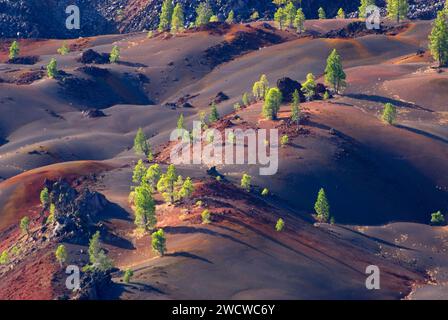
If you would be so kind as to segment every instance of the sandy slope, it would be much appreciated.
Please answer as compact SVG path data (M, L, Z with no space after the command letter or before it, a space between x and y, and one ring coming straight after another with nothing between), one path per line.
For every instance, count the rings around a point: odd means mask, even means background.
M0 147L0 178L7 180L0 183L0 227L4 228L18 221L26 210L36 210L38 191L45 177L67 176L75 178L114 167L121 167L108 172L96 187L121 207L127 218L109 218L109 226L134 244L136 250L110 246L110 250L120 267L136 267L136 283L124 287L116 277L117 284L110 297L137 298L400 298L410 291L412 280L421 282L425 270L447 265L444 259L412 266L409 258L380 256L385 240L389 251L400 252L387 230L396 235L402 231L402 224L368 228L374 239L364 237L341 226L326 232L309 224L317 191L322 187L326 188L336 221L343 224L376 225L397 221L427 223L431 212L448 209L447 118L445 99L445 74L428 71L429 62L415 53L426 46L429 22L417 22L397 36L373 35L352 39L297 38L289 33L278 33L288 41L247 53L215 68L203 55L207 49L233 37L240 31L253 32L253 28L238 25L222 33L203 31L165 39L163 35L150 39L143 34L91 38L81 45L107 53L115 43L122 48L122 64L101 66L118 76L143 74L150 79L142 88L155 105L120 104L104 109L106 117L90 119L81 116L84 104L63 94L55 80L43 79L24 86L0 83L0 141L7 140ZM225 198L217 209L233 211L229 216L248 220L247 225L225 220L216 225L202 226L196 221L180 221L178 211L161 207L161 226L168 225L169 257L155 260L147 239L132 239L131 210L127 202L132 163L136 158L130 149L137 127L143 127L153 146L163 143L175 125L177 117L183 112L189 124L201 110L208 110L210 102L221 90L231 98L218 106L221 113L228 112L244 91L250 91L253 82L264 72L273 86L280 77L287 76L302 81L309 71L322 77L326 57L332 48L337 48L343 58L349 85L344 95L328 102L311 102L302 106L309 119L303 125L310 133L298 136L286 150L281 150L280 173L272 177L257 177L256 168L238 167L219 167L236 184L244 170L254 174L254 184L267 187L275 194L277 203L261 204L244 198L235 203ZM428 259L427 245L447 230L411 224L407 233L419 233L419 255L405 251L411 257ZM62 41L51 40L23 45L25 54L40 54L40 61L30 69L39 69L47 63ZM369 292L364 288L365 266L372 263L384 266L386 277L382 292ZM398 126L385 126L377 118L384 102L392 102L399 107ZM58 58L61 68L77 77L84 77L76 60L80 52L73 52L67 56ZM189 101L195 108L172 110L161 105L186 95L199 95ZM325 32L348 22L337 21L308 21L308 29ZM240 111L240 116L254 126L258 125L261 103ZM278 236L271 228L280 214L288 219L287 233ZM31 67L0 64L0 78L10 78L14 68L23 69ZM183 172L198 178L204 178L204 168L188 167ZM433 293L427 286L415 292L417 299ZM114 90L122 91L126 83L120 81ZM282 117L288 117L289 107L283 106ZM260 218L249 218L254 209ZM445 244L436 241L434 247L439 248Z

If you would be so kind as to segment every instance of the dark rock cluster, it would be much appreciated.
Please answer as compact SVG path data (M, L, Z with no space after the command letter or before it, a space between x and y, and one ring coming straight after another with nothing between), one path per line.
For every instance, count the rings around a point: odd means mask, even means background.
M56 181L47 180L45 183L46 188L48 188L50 196L50 202L55 205L54 220L54 228L53 235L62 241L69 241L74 243L85 244L93 232L96 228L96 224L101 213L106 207L108 203L107 199L101 194L97 192L93 192L88 189L84 189L79 192L74 188L65 180L60 179Z

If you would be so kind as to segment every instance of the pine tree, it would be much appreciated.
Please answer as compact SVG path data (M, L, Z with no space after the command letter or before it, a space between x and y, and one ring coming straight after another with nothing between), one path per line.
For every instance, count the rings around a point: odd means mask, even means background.
M305 83L302 85L302 89L301 89L303 93L309 102L315 95L316 87L316 85L314 76L312 73L308 73L306 79Z
M299 127L300 119L301 121L300 104L300 98L298 90L296 89L293 94L292 98L291 115L291 121L295 122L297 124L297 128Z
M284 9L280 7L281 8L278 8L274 15L274 21L277 22L279 29L282 30L284 26L284 23L286 19L286 15Z
M20 52L20 48L18 43L17 41L13 41L9 49L9 59L12 60L18 57Z
M397 113L396 107L390 103L386 103L383 110L382 117L383 122L392 125L394 124L396 119Z
M209 210L205 209L201 214L202 222L204 224L210 224L211 222L211 214Z
M249 94L246 92L245 92L242 97L242 102L244 106L249 106L250 104L249 98Z
M142 181L146 174L146 168L142 160L140 158L134 168L133 174L132 181L133 182L137 184L141 184Z
M133 146L135 153L139 155L142 154L147 155L150 151L150 147L148 143L147 138L142 129L143 128L139 128L136 135L134 139L134 146Z
M67 251L65 246L61 244L61 245L58 246L55 252L55 255L56 259L60 264L60 265L62 269L63 265L66 261L68 257Z
M0 256L0 265L4 265L9 263L10 262L9 255L7 250L4 250Z
M318 194L317 200L315 204L315 211L317 215L318 220L322 222L328 222L330 217L330 208L326 195L325 191L322 187Z
M49 191L46 187L42 189L40 193L40 200L41 204L44 209L49 205Z
M265 197L269 195L269 190L270 189L264 188L261 193L261 195Z
M212 15L210 18L209 22L219 22L219 17L216 15Z
M234 22L234 12L235 11L231 10L228 15L227 19L224 21L229 24L233 24Z
M100 232L98 230L92 237L89 242L89 246L88 250L89 256L89 260L91 264L95 264L100 250L100 244L99 240L100 236Z
M30 217L26 216L22 218L20 222L20 229L23 235L24 234L29 234Z
M318 10L318 15L319 19L326 19L326 15L325 11L321 6Z
M197 15L195 25L198 27L206 24L211 21L209 19L213 16L213 12L208 2L203 2L198 5L198 6L196 10Z
M367 7L374 5L375 5L375 0L360 0L360 6L358 10L359 12L359 17L364 18L366 18L366 11Z
M343 89L346 85L345 78L346 80L346 75L343 69L340 57L335 48L329 56L327 60L327 65L325 71L325 81L333 87L336 93L339 93L341 89Z
M160 32L167 31L169 30L170 24L172 21L173 9L173 5L172 0L164 0L162 7L161 13L159 19L159 24L158 29Z
M70 51L69 47L67 45L65 41L62 46L63 47L58 48L57 52L61 55L63 56L69 53Z
M171 32L174 34L178 32L180 32L184 30L184 14L182 5L178 2L174 8L171 21Z
M185 129L184 117L183 114L181 114L178 119L177 124L177 129Z
M278 111L279 111L282 100L282 95L279 89L277 88L270 88L265 98L265 101L263 107L263 116L267 119L272 120L276 120L277 118Z
M247 174L243 174L241 181L241 187L248 192L250 192L251 188L251 176Z
M134 222L137 227L146 230L151 230L155 227L157 223L156 214L155 202L152 196L150 188L147 185L143 184L135 188L134 195L135 214L135 218Z
M144 179L145 183L147 183L149 187L151 192L154 192L156 188L158 181L159 181L162 174L161 171L159 164L155 164L150 166L146 172Z
M127 284L130 283L132 276L133 278L134 272L130 269L126 269L126 270L123 277L123 282Z
M168 168L166 174L162 174L157 184L157 190L162 193L163 196L166 201L172 203L174 202L175 190L175 182L177 181L178 177L175 166L172 163Z
M284 226L285 224L283 219L281 218L279 218L276 224L275 228L277 232L281 232L284 228Z
M57 67L57 63L56 59L52 58L46 68L47 68L47 74L48 78L52 79L58 74Z
M100 244L100 233L98 230L92 237L89 242L89 246L88 251L89 255L89 259L91 266L100 270L105 271L110 270L113 266L113 262L107 257L105 252L101 249Z
M120 59L120 51L119 47L115 45L112 49L111 51L109 61L110 59L110 63L117 63Z
M293 3L294 2L289 2L284 9L285 19L285 21L288 27L291 28L293 27L294 22L297 10Z
M213 123L219 120L220 116L217 110L217 107L215 102L213 102L211 106L211 112L209 116L209 122L212 123Z
M253 95L257 100L261 100L264 99L267 92L269 88L269 83L266 75L264 73L260 78L260 80L256 82L255 83L253 87Z
M164 255L166 251L166 238L163 229L159 229L159 230L155 232L151 235L152 243L151 241L152 247L152 249L156 252L161 256L165 256Z
M193 194L194 190L194 186L190 177L187 177L184 182L179 192L179 197L182 199L189 199Z
M343 9L341 8L340 7L337 13L337 18L340 19L345 19L345 13Z
M445 218L441 211L440 210L436 212L431 214L431 224L436 225L441 225L445 223Z
M434 59L438 62L439 66L445 66L448 62L448 32L447 11L439 11L435 20L433 26L432 30L429 36L429 48Z
M285 147L289 142L289 136L285 134L285 135L282 136L280 142L282 147Z
M296 15L294 21L294 27L296 28L297 32L297 33L301 33L304 31L305 31L304 25L305 19L306 19L304 14L302 8L299 8L296 13Z
M407 16L408 11L409 7L408 2L407 0L386 0L387 2L387 11L388 15L391 19L395 19L398 24L400 20L401 19L405 19Z
M251 14L250 19L252 21L258 20L260 16L259 17L259 12L257 11L255 11Z

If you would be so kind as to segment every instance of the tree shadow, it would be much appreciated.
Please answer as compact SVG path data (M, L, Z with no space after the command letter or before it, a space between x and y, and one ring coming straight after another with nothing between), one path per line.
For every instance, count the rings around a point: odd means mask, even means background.
M386 97L377 95L357 94L345 94L345 96L351 98L359 100L363 100L367 101L380 103L383 104L390 103L396 106L418 110L430 112L433 112L433 110L427 109L412 103L401 101L399 100Z
M423 136L431 139L436 140L443 143L448 144L448 140L433 134L419 129L406 126L400 124L396 124L395 127L403 129Z
M189 258L194 260L198 260L209 264L213 264L213 262L207 259L191 253L187 252L177 252L173 253L167 254L164 256L171 257L180 257Z
M243 241L237 239L231 236L213 231L208 229L202 228L191 227L181 226L176 226L174 227L168 227L164 228L165 233L176 234L190 234L199 233L221 238L232 241L239 244L247 247L259 252L261 252L267 255L270 255L249 244Z
M130 67L141 67L143 68L148 67L148 66L142 63L133 62L123 61L118 61L117 64Z

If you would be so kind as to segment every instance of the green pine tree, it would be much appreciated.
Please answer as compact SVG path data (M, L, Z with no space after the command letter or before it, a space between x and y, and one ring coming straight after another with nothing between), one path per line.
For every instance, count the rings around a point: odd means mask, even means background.
M195 24L198 27L204 25L210 22L210 18L213 16L213 12L208 2L209 1L200 3L196 9L196 13L197 15L196 19Z
M397 113L396 107L390 103L386 103L383 110L382 117L383 122L392 125L394 124L396 119Z
M155 202L150 189L147 185L143 184L135 188L134 194L135 216L134 222L137 227L143 230L153 230L157 223Z
M152 248L153 249L155 253L156 251L160 256L164 256L164 255L166 251L166 238L163 229L159 229L158 231L154 232L151 236L152 242L151 240Z
M233 24L234 22L234 12L235 11L231 10L228 15L227 19L224 21L229 24Z
M366 8L370 6L375 5L375 0L360 0L360 6L358 10L359 12L359 17L362 18L366 18Z
M409 8L408 0L386 0L387 4L387 11L389 18L396 20L397 24L401 20L406 18Z
M438 11L437 17L433 23L433 27L431 32L429 36L429 48L432 55L437 62L438 62L439 66L445 66L448 62L448 32L447 11Z
M61 244L61 245L58 246L55 252L55 255L56 259L60 264L61 268L62 268L64 263L67 261L68 255L65 246Z
M278 111L279 111L282 100L282 95L279 89L277 88L270 88L267 93L265 99L265 101L263 105L263 110L262 110L264 118L271 120L276 120L277 118Z
M297 10L293 2L289 2L284 8L285 20L286 25L290 28L294 27L293 26L296 15Z
M251 176L247 174L243 174L241 181L241 187L248 192L250 192L251 188Z
M110 59L110 63L117 63L120 59L120 49L119 47L115 45L112 49L111 51L109 61Z
M278 24L278 28L281 30L283 30L285 21L286 19L286 15L284 10L281 6L280 8L278 8L274 15L274 21Z
M296 11L296 15L294 21L294 27L296 28L297 32L297 33L301 33L305 31L305 29L304 24L306 19L304 14L302 8L300 8Z
M20 48L18 43L17 41L13 41L9 49L9 59L12 60L18 57L20 52Z
M133 148L136 154L140 155L141 154L147 156L151 149L146 136L143 131L142 128L139 128L136 135L134 139L134 144Z
M220 116L217 110L217 108L216 103L213 102L211 106L211 112L209 116L209 122L212 123L213 123L219 120Z
M58 73L57 67L57 63L56 59L52 58L46 68L47 68L47 74L48 78L53 79Z
M159 24L158 28L159 32L168 31L170 27L170 23L172 22L173 9L173 5L172 0L164 0L162 7L161 13L159 17Z
M312 73L308 73L306 79L305 83L303 84L301 89L303 93L309 102L315 95L316 93L316 85L314 76Z
M318 194L317 200L315 204L315 211L317 215L318 220L322 222L328 222L330 218L330 207L326 196L325 189L321 188Z
M318 15L319 19L326 19L326 15L325 11L321 6L318 10Z
M337 18L340 19L345 19L345 11L341 8L340 7L337 13Z
M346 80L346 75L343 69L341 59L335 48L329 56L327 60L327 65L325 71L325 81L333 87L336 93L339 93L346 85L345 78Z
M175 33L180 32L184 30L184 14L182 5L178 2L174 8L171 21L171 32L175 34Z

